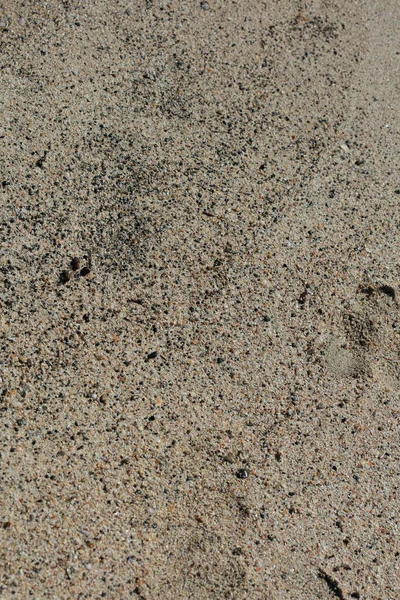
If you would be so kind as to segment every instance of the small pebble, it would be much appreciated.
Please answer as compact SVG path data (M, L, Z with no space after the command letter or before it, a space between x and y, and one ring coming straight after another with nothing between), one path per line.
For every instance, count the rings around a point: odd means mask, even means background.
M79 258L75 257L71 260L71 267L73 271L77 271L80 267L80 262Z
M72 277L72 273L66 270L65 270L61 272L60 277L60 281L62 284L66 284Z
M149 359L153 359L157 357L158 356L158 352L156 351L152 351L154 352L149 353L147 357Z
M239 479L246 479L248 477L248 473L247 470L242 468L243 469L239 469L236 473L236 477Z
M81 269L80 274L82 276L87 276L90 272L90 268L86 266Z

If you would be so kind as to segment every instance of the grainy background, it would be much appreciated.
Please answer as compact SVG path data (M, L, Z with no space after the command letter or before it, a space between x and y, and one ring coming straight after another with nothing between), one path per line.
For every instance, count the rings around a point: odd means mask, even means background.
M164 1L4 1L1 13L1 260L0 277L1 303L1 508L0 598L36 599L328 600L332 599L395 600L400 597L399 556L399 226L400 5L398 0Z

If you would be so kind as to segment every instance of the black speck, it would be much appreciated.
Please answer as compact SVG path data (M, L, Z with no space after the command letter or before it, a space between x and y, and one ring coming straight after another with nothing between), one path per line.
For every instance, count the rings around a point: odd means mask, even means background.
M36 162L36 166L43 169L44 162L46 158L47 154L47 151L45 151L42 157L37 160Z
M81 269L80 274L82 276L87 276L90 272L90 268L86 266Z
M77 271L80 267L80 262L79 258L75 257L71 260L71 267L73 271Z
M301 305L303 305L306 301L308 294L309 290L307 287L300 295L298 299L298 303Z
M224 362L224 359L222 357L218 357L216 361L218 365L219 364L220 364Z
M60 277L60 283L65 284L70 280L72 276L71 272L65 270L61 272Z
M247 470L242 468L243 469L239 469L236 473L236 477L239 479L247 479L248 475L248 474Z
M150 353L147 356L148 359L153 359L157 357L158 356L158 352L156 351L154 351Z

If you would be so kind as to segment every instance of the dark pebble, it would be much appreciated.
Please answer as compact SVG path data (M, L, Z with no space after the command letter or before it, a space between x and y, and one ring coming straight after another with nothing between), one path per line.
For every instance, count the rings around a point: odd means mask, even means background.
M267 315L266 314L263 318L264 323L265 322L269 322L271 321L271 317Z
M65 270L61 272L60 277L60 281L62 284L66 284L72 277L72 273L68 271Z
M308 288L306 288L300 295L298 299L298 303L301 305L303 305L306 301L308 294Z
M236 473L236 477L239 479L246 479L248 477L248 473L246 469L239 469Z
M154 352L149 353L147 357L149 359L153 359L157 357L158 356L158 352L156 351L152 351Z
M80 262L79 258L75 257L71 260L71 267L73 271L77 271L80 267Z
M219 364L221 364L225 361L224 360L222 357L218 357L216 361L218 365Z
M86 266L81 269L80 274L82 276L87 276L90 272L90 268Z
M397 189L393 192L396 194L400 195L400 187L399 189Z

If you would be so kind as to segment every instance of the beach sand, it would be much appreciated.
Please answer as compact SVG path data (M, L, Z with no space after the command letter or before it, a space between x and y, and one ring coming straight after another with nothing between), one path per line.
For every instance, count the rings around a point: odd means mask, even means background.
M397 0L270 0L4 1L1 13L1 269L1 342L0 425L1 429L0 592L1 599L266 600L397 600L400 596L399 570L400 250L399 224L400 4Z

